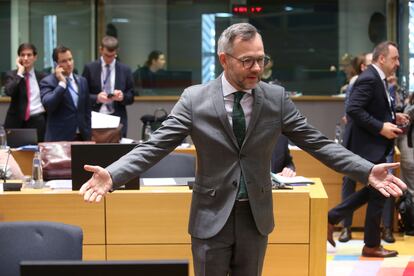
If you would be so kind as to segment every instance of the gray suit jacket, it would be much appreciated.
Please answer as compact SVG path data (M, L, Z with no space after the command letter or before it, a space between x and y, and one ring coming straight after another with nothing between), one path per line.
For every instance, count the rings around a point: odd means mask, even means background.
M271 155L277 139L281 132L297 145L319 159L330 167L365 183L373 164L353 154L341 146L332 142L311 126L299 112L281 87L260 82L254 90L254 101L252 114L243 145L239 148L226 114L223 97L220 77L206 84L193 86L186 89L161 128L154 132L150 140L140 145L107 168L112 177L115 187L125 183L130 179L146 170L178 146L187 135L191 135L197 151L197 174L193 190L189 226L189 233L196 238L209 238L217 234L227 221L236 199L241 170L245 179L251 208L258 231L265 236L274 229L270 167Z

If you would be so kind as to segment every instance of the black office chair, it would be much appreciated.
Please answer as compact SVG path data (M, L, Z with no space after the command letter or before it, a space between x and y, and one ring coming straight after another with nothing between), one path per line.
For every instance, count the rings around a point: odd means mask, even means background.
M33 128L16 128L12 129L6 129L6 131L7 145L11 147L11 148L15 148L26 145L37 145L38 142L37 129Z
M33 221L34 222L0 222L0 275L5 276L20 276L20 261L43 260L82 260L82 251L83 233L80 227L61 223Z
M152 178L175 177L195 177L196 157L190 154L175 153L171 153L162 159L155 165L141 175L141 178Z

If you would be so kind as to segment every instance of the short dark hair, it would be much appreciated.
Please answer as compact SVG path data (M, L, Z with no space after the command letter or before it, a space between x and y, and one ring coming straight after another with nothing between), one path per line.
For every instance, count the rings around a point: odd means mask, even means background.
M118 49L119 43L118 44L118 39L112 36L104 36L101 42L101 45L99 45L103 48L107 48L106 49L111 52L117 49Z
M373 51L372 61L374 62L378 61L380 55L387 56L389 52L389 46L393 46L396 48L398 48L397 44L395 42L389 41L383 41L376 46Z
M151 64L153 59L154 60L157 60L161 54L162 55L164 54L161 51L155 50L153 51L149 54L146 62L145 63L145 64L148 68Z
M71 51L70 48L66 47L62 45L60 45L55 48L54 49L52 55L53 61L58 62L58 54L60 53L64 53L68 51Z
M35 46L31 43L23 43L19 45L17 52L17 53L20 57L21 52L24 50L28 49L32 50L34 56L38 55L37 54L37 50Z

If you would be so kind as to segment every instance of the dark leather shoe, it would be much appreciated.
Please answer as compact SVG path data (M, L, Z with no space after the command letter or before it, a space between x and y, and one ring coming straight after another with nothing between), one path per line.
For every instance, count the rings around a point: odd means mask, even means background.
M352 239L351 229L348 227L344 227L342 230L340 235L338 239L341 242L347 242Z
M363 247L362 252L362 256L367 257L374 257L381 258L394 257L398 255L398 252L394 250L388 250L382 247L384 246L381 245L373 248L365 246Z
M336 247L336 244L333 238L334 226L333 224L328 223L327 238L328 242L334 247Z
M382 239L387 242L390 243L394 243L395 241L395 237L394 239L393 233L391 229L392 228L384 228L382 234Z

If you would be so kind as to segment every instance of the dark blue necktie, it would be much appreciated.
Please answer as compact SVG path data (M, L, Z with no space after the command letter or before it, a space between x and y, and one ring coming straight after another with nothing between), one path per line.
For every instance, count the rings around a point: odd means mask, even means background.
M66 78L67 82L67 87L70 93L75 107L77 108L78 102L78 97L79 99L78 93L74 87L73 88L72 80L74 80L70 77L68 77Z
M240 102L245 92L240 91L233 93L234 97L234 102L233 106L232 117L233 131L238 143L238 144L241 149L245 136L246 128L246 124L245 117L242 106L241 106ZM247 191L246 186L243 175L241 173L240 178L240 184L238 193L237 198L242 199L247 198Z

